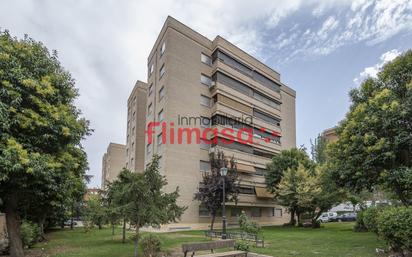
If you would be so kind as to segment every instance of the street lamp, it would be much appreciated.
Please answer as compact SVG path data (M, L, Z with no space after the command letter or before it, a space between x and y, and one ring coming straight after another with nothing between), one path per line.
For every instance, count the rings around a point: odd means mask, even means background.
M226 231L226 219L225 202L225 181L228 170L227 168L223 167L220 170L220 175L222 176L223 180L223 196L222 213L222 222L223 228L222 235L222 239L226 239L227 238Z

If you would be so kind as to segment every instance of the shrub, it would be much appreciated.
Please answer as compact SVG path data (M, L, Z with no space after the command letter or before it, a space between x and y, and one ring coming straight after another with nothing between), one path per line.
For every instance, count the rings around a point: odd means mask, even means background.
M157 257L159 254L161 250L161 242L158 236L151 234L148 235L143 237L141 242L141 246L143 251L143 255L149 257Z
M238 222L241 230L247 233L256 234L258 234L259 233L261 228L260 227L258 223L250 221L244 211L242 211L238 218Z
M244 241L237 241L235 245L235 249L239 251L242 251L249 252L250 248L249 243Z
M377 207L371 207L362 212L364 213L362 214L363 218L363 222L368 231L376 233L378 233L377 226L377 220L379 213L384 209Z
M377 219L377 229L378 235L384 239L394 251L399 252L403 250L412 250L412 207L394 207L390 208L386 208L379 213Z
M40 231L38 225L29 221L24 220L22 223L21 228L21 235L22 241L24 246L29 248L35 244L38 240L40 235Z
M365 224L364 219L364 215L366 211L367 210L363 210L359 212L358 211L356 219L356 223L354 227L354 230L357 232L363 232L368 231L368 230Z

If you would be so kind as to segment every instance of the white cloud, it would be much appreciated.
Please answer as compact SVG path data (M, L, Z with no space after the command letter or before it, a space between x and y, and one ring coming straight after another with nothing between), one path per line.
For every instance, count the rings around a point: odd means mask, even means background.
M371 77L372 78L376 78L378 73L382 68L385 64L393 60L402 53L396 49L392 49L392 50L386 52L381 55L380 58L379 62L372 66L364 68L364 70L360 73L358 77L353 80L356 84L360 84L361 82L367 78Z

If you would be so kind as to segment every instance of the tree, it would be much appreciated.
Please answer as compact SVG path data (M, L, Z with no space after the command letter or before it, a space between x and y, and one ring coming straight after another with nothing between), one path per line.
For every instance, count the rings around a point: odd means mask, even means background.
M177 199L179 196L179 188L170 193L163 192L163 187L167 185L167 182L164 177L159 174L159 158L156 154L153 158L151 163L144 173L133 173L128 170L123 170L119 176L128 179L122 179L125 183L121 192L122 196L126 203L123 208L128 219L135 228L134 243L135 241L135 256L138 257L138 245L140 228L144 226L158 226L172 222L176 222L181 216L186 209L186 207L181 207L177 205Z
M334 174L334 179L339 185L350 189L359 192L365 189L372 191L381 186L394 193L404 205L408 206L412 204L412 51L407 51L390 63L386 64L378 74L376 79L368 77L359 87L350 92L351 104L350 109L345 118L336 129L339 139L331 146L330 155L335 165Z
M89 134L88 121L80 117L81 112L74 104L74 100L78 96L74 81L69 73L62 68L58 60L56 52L50 54L45 46L27 37L21 40L11 37L8 32L0 32L0 159L0 184L1 210L5 212L10 242L10 253L12 257L19 257L24 256L20 234L20 218L19 207L24 199L31 199L35 202L41 202L46 198L36 198L43 192L48 191L41 188L39 193L39 185L49 186L50 194L54 194L64 187L60 182L72 176L77 177L79 173L84 174L84 169L79 172L73 171L72 167L80 166L82 161L73 151L82 151L80 141ZM45 199L50 200L53 196Z
M233 157L229 160L224 155L223 151L215 151L210 154L211 171L204 173L198 192L195 193L194 199L200 201L207 209L212 217L210 226L213 231L217 211L222 207L223 199L223 183L225 183L225 202L232 201L237 202L237 198L239 191L239 180L235 161ZM224 167L229 169L224 182L220 173L220 169Z
M293 148L289 150L284 150L280 153L274 156L271 161L267 166L268 171L266 175L266 182L268 190L275 194L276 194L280 183L285 173L288 171L290 177L287 179L291 179L290 183L292 192L294 191L293 186L294 181L293 180L294 173L298 168L301 164L305 169L312 170L314 169L314 163L310 159L303 148ZM296 225L295 213L299 218L301 211L296 204L296 200L292 195L286 194L284 200L289 207L289 211L291 214L290 225Z
M327 160L327 150L326 152L328 142L326 138L323 136L319 134L312 144L312 140L311 142L311 151L312 159L315 163L320 164L324 164Z
M85 203L85 209L83 213L83 215L84 221L89 225L85 227L87 232L89 228L96 226L97 226L100 230L105 222L106 218L106 211L103 205L103 201L101 197L98 195L91 195L87 201Z

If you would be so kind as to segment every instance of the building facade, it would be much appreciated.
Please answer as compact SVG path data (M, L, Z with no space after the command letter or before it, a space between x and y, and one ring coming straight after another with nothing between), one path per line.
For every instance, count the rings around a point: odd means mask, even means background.
M112 182L116 178L120 172L125 166L126 160L126 146L121 144L114 143L110 143L107 149L106 153L104 153L102 160L102 173L101 188L104 189L108 182Z
M296 146L295 104L296 92L281 82L279 73L273 70L226 40L218 36L212 41L169 16L160 33L148 58L148 66L146 116L146 125L161 123L145 130L152 132L145 137L145 167L150 163L154 154L160 155L160 171L168 180L167 191L180 187L179 205L188 207L178 224L171 224L162 228L170 230L204 228L210 224L210 218L206 209L198 202L193 200L194 194L199 190L202 174L210 169L209 152L218 149L224 151L226 156L235 158L242 183L238 204L228 203L227 217L229 226L237 223L237 215L242 211L261 224L281 224L289 221L289 214L273 200L273 196L266 191L264 177L266 166L272 156L284 149L289 149ZM247 142L239 142L242 135L247 138ZM233 143L224 143L234 137ZM183 140L179 143L179 131ZM196 137L200 137L200 141L196 142ZM225 132L230 131L232 136Z
M127 120L126 155L126 168L136 172L142 172L145 167L145 136L146 114L147 88L147 84L141 81L137 81L128 99L127 105L128 109Z
M322 136L329 142L336 142L338 140L338 136L336 132L336 128L335 127L327 129L322 132Z

